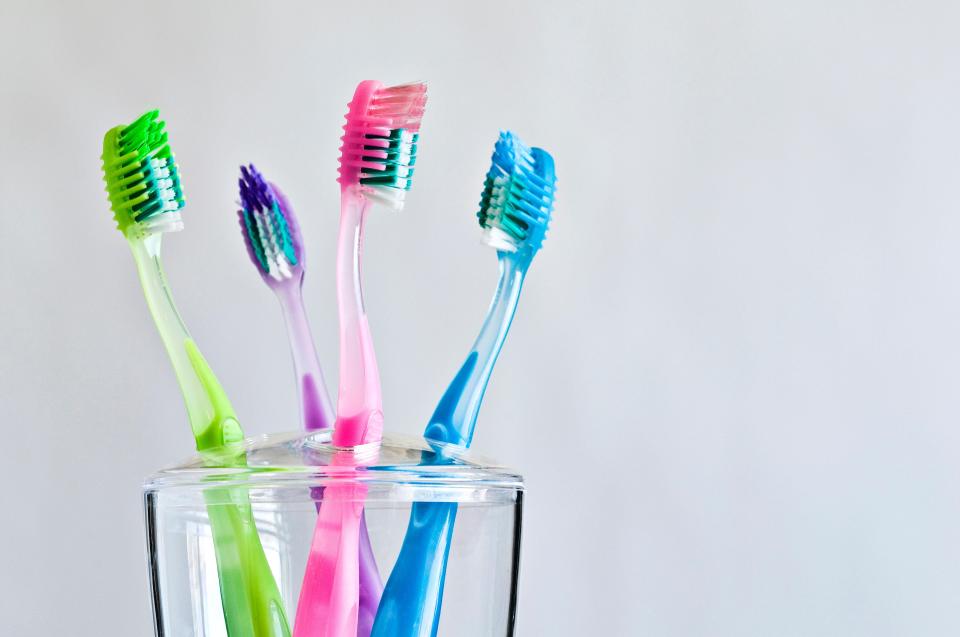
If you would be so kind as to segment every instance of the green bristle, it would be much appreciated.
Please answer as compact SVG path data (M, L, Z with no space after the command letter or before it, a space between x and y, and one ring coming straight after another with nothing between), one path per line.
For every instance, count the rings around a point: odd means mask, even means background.
M185 204L178 170L169 144L164 122L158 119L159 112L154 110L146 113L129 125L116 127L105 134L102 160L106 188L119 229L125 233L138 224L155 221L162 215L179 213Z

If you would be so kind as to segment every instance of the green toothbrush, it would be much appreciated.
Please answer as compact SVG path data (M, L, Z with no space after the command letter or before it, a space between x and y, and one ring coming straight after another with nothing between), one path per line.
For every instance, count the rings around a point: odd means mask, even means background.
M191 337L177 311L163 271L160 255L162 234L183 229L180 212L184 204L178 169L170 148L164 122L158 119L159 112L153 109L130 124L109 129L104 138L102 161L106 188L116 222L129 243L151 314L170 358L186 404L197 450L220 466L245 467L247 462L241 444L244 435L229 400ZM222 605L229 637L289 637L290 632L282 600L258 535L247 490L235 487L208 489L205 494L216 556Z

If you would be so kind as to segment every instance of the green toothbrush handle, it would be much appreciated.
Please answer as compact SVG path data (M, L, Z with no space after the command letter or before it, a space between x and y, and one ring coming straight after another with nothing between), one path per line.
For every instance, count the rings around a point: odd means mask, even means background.
M163 233L181 229L179 210L184 206L178 171L164 131L155 111L147 113L129 126L112 129L104 139L104 175L114 215L131 248L147 304L170 360L182 392L197 448L214 467L246 467L242 429L221 386L188 333L178 313L163 270L160 256ZM260 542L246 485L217 485L214 481L204 493L214 543L223 612L229 637L289 637L290 633L279 592ZM225 455L230 459L225 463L219 460Z
M286 617L283 601L268 563L259 537L247 491L244 487L227 487L208 490L206 497L220 579L221 598L228 635L232 637L290 637L291 632ZM228 398L194 342L186 338L184 345L188 359L210 401L214 415L207 426L196 434L197 449L202 452L241 442L243 434ZM247 465L243 454L239 453L228 465L241 467ZM222 457L217 464L224 465Z
M192 339L186 338L183 345L188 359L208 399L213 411L213 415L206 427L194 431L197 450L201 452L241 442L244 435L229 400L205 359ZM239 466L245 466L245 460L241 455L238 459Z
M246 490L238 487L208 490L206 497L220 579L220 589L227 634L231 637L290 637L291 631L287 621L282 598L276 585L261 543Z

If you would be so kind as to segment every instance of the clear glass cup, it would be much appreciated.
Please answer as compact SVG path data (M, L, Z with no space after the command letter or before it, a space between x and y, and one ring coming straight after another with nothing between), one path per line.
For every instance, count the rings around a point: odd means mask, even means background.
M281 596L291 628L316 521L321 489L337 481L360 485L366 523L380 576L386 582L404 540L413 502L458 503L445 581L438 635L469 637L512 635L515 616L523 492L521 475L457 448L428 445L425 440L387 435L381 444L340 450L331 444L329 430L310 434L283 433L246 440L242 453L196 456L180 465L155 473L144 485L148 557L157 637L229 637L224 616L211 518L217 507L230 506L225 500L248 499L263 550Z

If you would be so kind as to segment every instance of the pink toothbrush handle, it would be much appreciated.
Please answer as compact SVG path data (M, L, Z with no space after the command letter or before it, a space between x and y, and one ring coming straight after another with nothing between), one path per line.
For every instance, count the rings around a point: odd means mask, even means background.
M294 637L357 637L359 594L359 530L366 488L360 484L348 483L327 485L315 529L295 619Z
M330 469L344 469L325 487L298 603L293 636L298 637L357 637L360 599L360 528L367 487L349 478L358 465L354 447L381 441L383 424L380 385L372 338L363 307L359 267L363 217L367 203L356 190L346 189L342 197L341 220L338 243L337 280L340 326L340 386L337 417L332 438L333 445L343 449L332 458Z
M333 442L338 447L348 447L380 441L382 437L382 398L378 368L373 341L364 307L360 282L361 274L360 263L364 216L369 203L355 189L347 188L342 194L340 227L338 238L337 277L337 290L340 331L340 379L337 406L337 419L334 427Z

